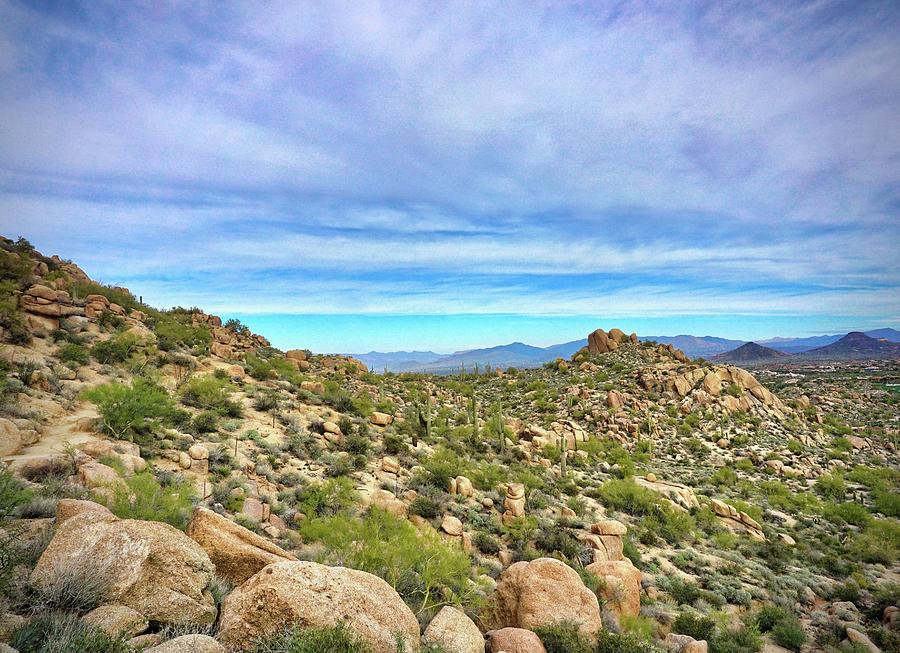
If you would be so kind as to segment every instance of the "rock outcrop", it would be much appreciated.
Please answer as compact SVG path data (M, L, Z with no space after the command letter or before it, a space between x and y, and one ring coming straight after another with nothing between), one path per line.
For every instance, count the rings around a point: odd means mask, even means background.
M484 638L479 629L469 617L460 610L451 606L445 606L432 620L426 629L423 636L426 643L440 646L448 653L484 653L485 649Z

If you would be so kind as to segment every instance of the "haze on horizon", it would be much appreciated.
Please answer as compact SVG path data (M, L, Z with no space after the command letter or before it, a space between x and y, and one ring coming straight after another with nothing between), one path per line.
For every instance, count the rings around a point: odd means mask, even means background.
M900 39L900 4L894 2L690 3L250 3L0 2L0 234L27 237L43 252L68 257L105 282L128 286L154 306L195 305L227 317L236 315L282 347L303 346L319 351L430 349L442 352L521 341L544 346L584 337L592 328L617 326L642 333L712 335L741 339L833 333L900 325Z

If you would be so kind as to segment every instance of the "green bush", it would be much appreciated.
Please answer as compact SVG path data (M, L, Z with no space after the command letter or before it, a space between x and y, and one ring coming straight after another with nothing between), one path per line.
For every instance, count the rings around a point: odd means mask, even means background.
M586 637L582 636L576 624L568 622L561 622L555 624L537 627L534 631L540 639L547 653L591 653L593 647Z
M473 537L473 545L481 552L487 554L497 554L500 550L500 543L496 537L485 531L478 531Z
M715 632L716 624L712 618L704 616L691 612L681 612L675 620L673 626L673 631L677 633L688 635L698 640L710 640Z
M422 494L418 494L409 505L408 512L411 514L420 516L426 519L432 519L438 516L442 510L440 502L431 497Z
M790 613L784 608L775 604L770 603L762 606L752 617L752 621L761 633L765 633L769 632L780 622L790 616Z
M846 484L842 475L838 472L832 472L834 473L824 474L817 479L815 485L816 491L826 498L835 499L842 499L846 493Z
M56 355L65 363L75 365L87 365L90 361L90 353L87 348L79 344L69 342L61 346Z
M301 534L308 540L321 542L326 548L325 561L344 565L378 575L388 582L418 615L429 615L447 604L464 604L470 607L475 600L476 594L469 577L471 567L468 555L458 548L445 544L434 530L420 533L408 520L397 518L374 507L362 519L343 513L330 517L307 520L300 525Z
M900 555L900 522L892 519L872 519L864 528L862 532L855 537L851 546L851 551L860 559L865 562L878 563L889 565L894 563Z
M204 434L213 433L218 430L219 416L215 411L203 411L195 416L191 421L191 431L196 434L200 435Z
M135 650L121 638L113 638L107 635L100 629L87 624L71 614L61 613L52 613L34 617L13 633L9 644L21 653L130 653Z
M598 633L594 649L594 653L659 653L660 649L645 641L633 635L620 635L603 630Z
M297 508L309 518L317 518L333 516L352 507L358 499L358 495L351 480L344 477L339 477L326 480L320 483L312 483L302 488L298 488L295 493L297 504Z
M129 333L120 333L106 341L95 344L91 350L91 355L99 362L105 364L122 363L129 359L134 352L140 347L141 340L137 335Z
M741 626L731 629L719 629L708 643L709 653L754 653L762 648L762 640L757 629L753 626Z
M250 653L371 653L371 648L349 630L345 624L340 623L336 626L327 628L304 629L297 627L292 627L264 638L256 643Z
M107 507L117 516L124 519L134 519L165 522L183 531L189 522L196 500L196 495L191 483L173 476L173 480L164 485L148 471L125 479L127 487L116 490L112 498L104 500Z
M793 615L788 615L777 623L772 630L772 634L776 643L785 648L796 651L800 650L806 640L806 635L798 619Z
M240 417L242 413L242 407L236 402L231 400L230 396L234 388L228 380L219 378L214 375L199 375L190 377L178 390L182 402L186 405L197 408L214 411L226 417Z
M29 501L32 497L33 493L22 480L12 474L6 467L0 468L0 523L14 515L18 509Z
M175 418L176 414L174 404L168 394L163 388L144 378L135 378L130 386L115 382L108 383L94 388L86 392L84 396L96 405L101 415L103 430L118 439L137 441L146 440L146 432L154 422L166 422Z
M157 346L164 351L171 351L182 347L207 349L212 341L211 332L207 326L191 326L190 321L190 313L176 314L167 312L159 315L149 323L157 337Z

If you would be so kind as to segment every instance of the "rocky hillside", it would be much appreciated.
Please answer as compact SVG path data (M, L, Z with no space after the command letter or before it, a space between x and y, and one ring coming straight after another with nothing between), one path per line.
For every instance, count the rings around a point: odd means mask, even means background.
M21 653L60 651L428 652L434 653L541 652L899 650L898 396L887 381L897 370L846 373L839 367L770 372L690 360L680 349L601 329L589 334L587 348L538 368L449 376L372 373L356 358L274 350L263 336L194 308L154 309L125 289L99 285L73 263L40 254L22 240L0 242L2 361L0 508L0 640Z
M746 365L757 365L761 363L769 363L776 362L780 359L786 359L789 355L779 351L753 342L748 342L733 350L717 355L711 359L715 362L725 362Z

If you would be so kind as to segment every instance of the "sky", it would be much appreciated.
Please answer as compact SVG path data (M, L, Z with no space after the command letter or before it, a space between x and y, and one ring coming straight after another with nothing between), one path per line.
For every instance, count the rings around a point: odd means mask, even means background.
M442 352L519 340L541 345L573 340L600 326L661 335L688 333L747 339L899 326L900 316L900 2L805 2L341 2L0 2L0 234L26 237L42 251L75 260L96 280L127 286L154 306L195 305L226 317L238 317L281 347L308 347L316 351L427 349Z

